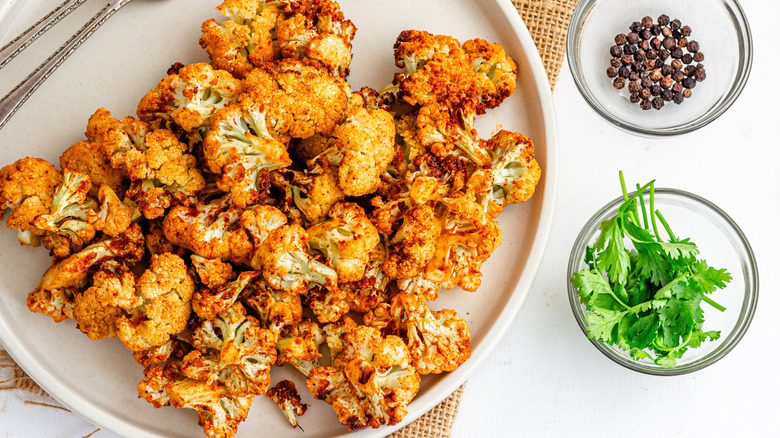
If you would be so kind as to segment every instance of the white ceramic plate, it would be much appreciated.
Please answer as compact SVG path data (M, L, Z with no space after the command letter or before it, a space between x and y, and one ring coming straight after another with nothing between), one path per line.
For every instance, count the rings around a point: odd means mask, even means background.
M503 243L483 268L483 284L478 292L445 291L431 308L455 308L468 322L472 335L472 358L453 373L425 377L418 396L411 402L405 424L425 413L464 382L502 338L530 290L550 231L554 201L557 162L555 123L549 85L535 46L516 11L508 0L388 0L376 1L342 0L342 9L358 28L349 82L355 90L367 85L378 89L391 81L394 71L392 48L396 37L403 29L421 29L466 40L477 37L501 43L520 66L518 89L501 107L481 117L477 126L485 138L500 128L523 132L533 139L544 177L531 201L505 209L499 220L503 233ZM168 66L177 61L187 63L207 60L197 43L201 21L216 15L217 0L137 0L119 12L61 66L0 132L0 166L26 156L37 156L58 164L59 153L82 138L88 117L100 106L110 109L116 117L133 115L138 100L164 76ZM142 378L141 369L117 339L91 341L77 330L73 321L56 324L50 318L29 312L24 301L50 262L45 250L19 247L14 231L0 230L0 341L22 367L58 401L100 427L127 437L203 437L194 411L165 408L157 410L137 396L135 385ZM300 420L305 433L290 427L267 397L257 397L246 422L239 427L238 437L265 436L380 437L404 425L349 434L336 418L330 406L313 398L296 372L282 368L273 370L273 379L294 377L310 410ZM19 80L104 3L99 1L85 4L0 73L1 95ZM14 7L0 12L0 37L14 35L58 4L59 0L29 0L16 18Z

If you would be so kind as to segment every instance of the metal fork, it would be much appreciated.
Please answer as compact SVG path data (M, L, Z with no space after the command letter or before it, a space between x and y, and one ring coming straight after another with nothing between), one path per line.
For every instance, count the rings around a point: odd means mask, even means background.
M122 7L133 0L112 0L102 9L77 32L72 36L45 61L4 97L0 101L0 129L2 129L8 121L15 113L51 74L85 41L105 22Z
M0 51L0 70L40 36L48 30L63 18L78 8L78 7L87 0L67 0L53 10L28 29L4 46Z

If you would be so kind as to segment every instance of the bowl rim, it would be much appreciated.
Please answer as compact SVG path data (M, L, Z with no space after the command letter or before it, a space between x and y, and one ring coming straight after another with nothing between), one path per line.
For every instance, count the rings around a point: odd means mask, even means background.
M594 346L612 361L632 370L651 375L664 376L676 376L698 371L718 361L730 353L744 336L750 326L756 310L759 294L759 282L758 267L752 247L742 230L730 216L714 203L702 197L686 191L672 188L654 188L655 195L685 198L710 210L733 231L745 256L742 268L745 284L744 297L735 328L726 336L717 348L700 359L690 363L668 368L643 364L618 355L610 348L602 342L587 336L587 332L582 305L571 279L580 266L582 259L581 253L602 221L611 217L610 213L625 201L622 195L609 202L592 215L580 231L571 250L567 270L567 287L570 305L574 317L583 333ZM632 197L636 190L627 194Z
M743 47L739 54L738 70L735 79L730 88L719 101L702 116L693 120L681 124L662 127L646 128L614 115L604 107L597 102L581 73L579 67L579 44L584 23L591 12L602 0L579 0L572 14L566 39L566 56L570 72L574 80L577 89L591 108L605 120L630 133L650 137L666 137L688 133L699 129L713 122L730 108L740 95L746 84L752 70L753 58L753 42L751 29L745 13L738 0L720 0L720 3L727 7L736 24L736 30Z

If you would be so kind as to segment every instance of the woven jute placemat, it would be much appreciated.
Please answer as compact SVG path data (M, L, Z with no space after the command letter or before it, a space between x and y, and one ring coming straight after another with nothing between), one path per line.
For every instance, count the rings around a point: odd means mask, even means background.
M551 88L554 88L565 53L566 34L573 9L577 0L511 0L522 17L536 45L546 69ZM430 411L405 427L386 438L443 438L450 437L452 428L461 400L465 383ZM12 359L5 350L0 350L0 371L6 378L0 381L0 390L21 390L37 395L47 395Z

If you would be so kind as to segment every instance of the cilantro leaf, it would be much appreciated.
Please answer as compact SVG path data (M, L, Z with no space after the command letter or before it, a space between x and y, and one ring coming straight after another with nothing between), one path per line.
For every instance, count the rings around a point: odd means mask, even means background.
M615 338L613 333L616 326L626 314L626 311L620 311L598 308L585 316L585 322L589 324L586 328L589 337L606 342L613 343Z
M645 316L637 318L635 322L628 329L625 335L627 342L634 348L642 349L646 348L652 344L658 334L658 330L660 326L660 320L657 314L654 312Z
M622 215L617 215L611 219L604 221L600 226L601 233L593 248L601 251L596 254L597 266L608 274L610 281L617 283L624 283L627 277L629 266L629 255L625 247L623 240L623 230L620 224Z
M694 257L698 254L698 249L695 244L688 241L688 238L683 240L674 242L658 242L664 253L673 259L690 259Z
M726 287L726 284L732 280L732 275L725 270L727 269L717 269L707 266L706 261L697 261L692 265L693 277L698 283L704 293L711 293L720 288L721 289Z

